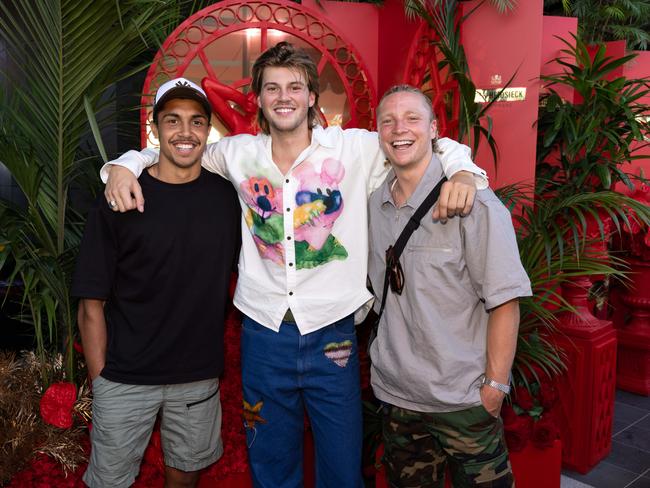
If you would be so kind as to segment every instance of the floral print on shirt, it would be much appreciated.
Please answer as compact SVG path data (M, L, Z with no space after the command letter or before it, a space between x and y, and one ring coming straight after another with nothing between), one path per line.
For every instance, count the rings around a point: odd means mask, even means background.
M345 248L332 233L332 227L343 210L344 204L339 185L346 173L341 161L329 158L322 161L320 173L311 162L305 161L295 169L292 174L300 183L295 196L293 219L295 241L296 269L314 268L335 259L342 260L347 259L348 254ZM271 260L279 265L284 265L285 260L283 244L284 234L283 198L281 185L274 186L268 177L250 176L240 184L241 193L248 207L245 219L262 258Z

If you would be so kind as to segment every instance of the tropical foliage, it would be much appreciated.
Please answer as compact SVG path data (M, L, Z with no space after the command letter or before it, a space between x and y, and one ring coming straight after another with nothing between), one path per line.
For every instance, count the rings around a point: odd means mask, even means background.
M482 139L486 141L492 153L494 161L497 161L497 149L496 142L492 136L492 120L488 113L492 105L498 98L499 93L489 103L479 103L475 101L476 87L472 79L464 48L461 44L460 27L467 17L475 11L478 6L463 16L458 15L460 6L458 0L439 0L434 2L412 1L405 2L405 11L408 17L422 19L435 31L437 38L435 45L440 54L438 69L446 74L448 81L452 80L457 84L459 96L458 119L458 140L465 142L476 152ZM450 114L454 113L454 107L449 106L448 110ZM504 86L509 86L510 80ZM449 99L449 105L454 102Z
M3 81L5 89L0 92L0 160L9 170L26 199L26 206L21 206L4 201L0 202L0 268L10 277L10 283L21 290L22 320L32 323L42 363L47 349L64 350L68 379L73 377L72 347L75 329L75 310L69 296L70 275L82 227L82 219L69 196L82 175L90 171L96 175L98 157L89 157L87 147L91 132L97 137L108 121L105 117L96 120L95 115L113 101L106 95L109 87L143 67L131 67L141 54L158 46L194 4L193 2L149 0L106 0L90 2L79 0L6 0L0 3L0 40L6 48L13 69Z
M560 313L572 313L572 307L561 294L561 286L579 277L606 276L613 279L624 280L626 267L622 259L593 252L593 244L608 239L602 220L611 221L611 227L619 230L630 225L630 221L650 223L650 209L641 202L612 191L578 193L561 197L548 198L542 194L533 199L533 188L510 186L501 189L497 192L504 203L511 209L515 225L521 261L531 281L533 296L520 299L521 316L517 350L513 371L515 382L527 384L536 364L551 377L563 369L563 358L548 339L548 333L555 328ZM597 223L597 230L592 229L592 222Z
M566 70L558 74L542 77L547 93L543 99L538 122L538 146L537 150L539 191L561 192L564 196L587 190L611 189L620 180L631 188L630 178L624 171L623 165L641 157L634 153L647 144L644 139L649 127L647 117L650 112L650 106L642 101L650 92L650 78L631 79L621 76L612 79L613 72L634 58L634 54L615 59L607 57L604 45L596 46L592 53L583 40L574 36L573 43L562 38L566 48L562 50L564 57L554 60ZM561 94L562 89L570 89L577 100L564 100Z
M405 0L404 5L405 11L407 15L418 15L423 9L426 10L434 7L438 7L449 0ZM501 14L515 9L518 0L490 0L490 2Z
M650 42L650 0L544 0L544 12L548 15L570 15L578 18L578 22L579 36L591 44L605 41L626 40L628 48L646 50Z

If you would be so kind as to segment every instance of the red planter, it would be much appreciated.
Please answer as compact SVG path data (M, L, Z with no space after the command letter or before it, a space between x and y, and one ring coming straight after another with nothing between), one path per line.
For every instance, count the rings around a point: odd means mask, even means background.
M562 287L562 292L565 299L574 306L576 313L564 313L559 317L558 332L554 337L555 344L566 353L566 361L567 371L559 378L558 387L560 402L559 420L562 434L563 454L563 466L582 473L587 472L611 452L613 411L616 381L616 361L617 343L616 332L611 322L598 319L591 314L587 298L590 280L580 276L575 282Z
M617 387L621 389L646 396L650 395L650 263L642 261L629 261L632 272L630 273L631 285L628 289L622 291L622 300L630 311L631 319L618 329L618 353L617 376Z

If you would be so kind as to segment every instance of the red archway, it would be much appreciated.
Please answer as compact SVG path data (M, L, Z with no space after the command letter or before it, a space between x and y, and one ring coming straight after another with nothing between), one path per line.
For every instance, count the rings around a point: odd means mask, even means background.
M431 98L433 107L437 117L440 136L456 138L458 134L458 121L460 101L457 81L447 75L446 71L441 71L438 64L441 57L435 44L438 39L437 33L426 24L422 23L413 39L407 59L407 63L402 82L419 88Z
M328 110L327 102L334 106L333 112L324 114L328 123L350 127L372 128L376 98L368 72L355 48L343 39L330 24L317 13L298 4L283 0L242 2L237 0L229 0L212 5L195 14L180 25L165 42L155 57L147 75L143 89L141 117L142 145L148 142L147 127L153 97L159 85L172 78L183 76L198 82L206 75L219 81L227 72L226 84L245 93L250 82L250 67L254 58L268 46L285 39L304 47L316 61L321 79L321 110ZM228 131L222 127L222 135Z

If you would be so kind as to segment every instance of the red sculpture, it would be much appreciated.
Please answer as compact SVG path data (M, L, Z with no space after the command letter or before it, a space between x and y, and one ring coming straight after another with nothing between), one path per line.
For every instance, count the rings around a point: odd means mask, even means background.
M258 108L255 95L251 90L247 95L230 86L222 83L215 78L206 77L202 80L201 85L206 93L214 112L228 130L230 135L249 133L247 134L257 134L257 128L255 122L255 118Z

